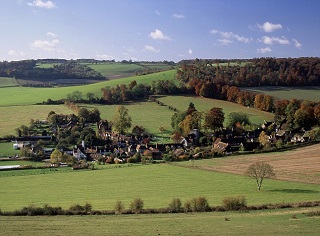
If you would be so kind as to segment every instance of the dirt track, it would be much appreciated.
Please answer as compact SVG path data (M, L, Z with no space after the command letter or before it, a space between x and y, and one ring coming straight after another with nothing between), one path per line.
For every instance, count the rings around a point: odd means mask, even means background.
M223 161L215 162L215 165L203 165L197 167L199 168L223 172L239 174L243 174L247 169L249 165L258 161L266 162L273 166L276 174L276 179L307 183L320 184L320 144L313 145L289 151L273 153L263 154L256 154L240 156L230 157L225 158Z

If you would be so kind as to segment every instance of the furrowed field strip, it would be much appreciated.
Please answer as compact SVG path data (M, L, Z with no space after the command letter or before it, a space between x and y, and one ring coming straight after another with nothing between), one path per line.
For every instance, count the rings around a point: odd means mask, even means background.
M187 236L196 235L251 235L258 231L260 236L279 235L317 235L320 229L320 217L311 217L306 214L312 211L320 210L319 206L318 208L314 208L288 209L274 210L250 212L223 212L201 213L179 214L158 214L154 215L144 214L139 215L79 216L57 216L53 217L49 216L15 217L10 216L8 217L0 216L0 224L1 230L4 235L19 235L19 234L36 236L41 235L128 235L183 235Z

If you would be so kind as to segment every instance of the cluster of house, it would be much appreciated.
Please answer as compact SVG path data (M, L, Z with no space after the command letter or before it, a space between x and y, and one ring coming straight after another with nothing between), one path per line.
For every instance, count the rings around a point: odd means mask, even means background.
M75 157L78 161L83 160L98 160L111 154L121 162L137 153L148 156L154 160L161 159L163 154L170 148L170 150L181 150L182 155L184 150L191 146L199 146L200 134L198 130L193 130L187 137L182 138L180 142L167 144L151 144L151 138L147 136L135 135L121 135L104 129L100 133L104 146L87 147L83 140L81 145L77 145L70 149L61 150L64 152ZM277 128L273 122L265 122L261 128L251 131L245 131L240 134L230 129L224 129L216 132L209 138L213 139L212 152L222 154L236 152L240 150L251 151L261 149L261 145L258 139L263 130L270 144L274 144L279 140L296 143L297 142L303 142L311 140L308 131L301 130L296 133L289 132ZM44 148L36 145L37 141L41 140L49 144L52 140L52 136L29 136L25 137L19 137L14 141L13 148L20 149L24 147L28 147L36 154L40 149L48 159L55 148Z
M246 131L240 134L236 133L232 130L225 129L220 131L216 133L212 151L219 153L231 153L236 152L240 150L249 151L259 150L262 145L259 141L259 137L262 132L266 133L265 134L265 140L270 146L275 145L279 140L283 143L298 143L307 142L311 140L310 135L310 131L306 131L303 129L294 132L281 129L281 125L277 125L273 122L267 122L265 121L260 128L258 128L252 131Z

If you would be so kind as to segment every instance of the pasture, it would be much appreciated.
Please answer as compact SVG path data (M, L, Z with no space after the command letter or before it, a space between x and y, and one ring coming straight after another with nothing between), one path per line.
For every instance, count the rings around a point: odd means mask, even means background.
M0 137L7 135L16 135L15 129L23 125L30 126L30 119L39 120L45 120L51 110L59 114L69 114L73 113L67 106L61 105L27 105L25 106L10 106L0 107L0 118L1 122L0 129ZM2 153L1 149L0 153Z
M44 101L47 101L47 99L57 100L58 99L66 98L68 94L75 91L79 91L83 93L83 96L89 92L96 94L96 96L101 97L101 88L108 86L112 87L118 84L128 84L135 79L139 83L143 83L150 84L156 80L172 80L175 76L176 70L167 71L151 74L140 76L136 76L128 77L120 79L101 82L87 85L75 86L48 88L21 87L11 87L1 88L0 99L0 106L28 105L30 105ZM0 80L0 88L1 86L1 78Z
M319 102L320 100L320 87L309 86L303 87L291 87L271 86L273 87L267 86L263 86L265 87L252 87L242 88L240 89L245 90L257 93L261 93L271 95L280 99L286 99L290 100L294 98L297 99L314 101L315 102Z
M120 78L132 76L136 74L137 73L141 73L149 69L167 70L171 70L172 66L166 64L156 63L144 63L138 64L132 63L134 64L122 63L101 63L97 64L86 64L86 65L99 72L104 76L110 79Z
M248 114L250 121L255 124L262 124L265 120L269 121L273 119L274 115L270 113L261 111L257 109L251 108L247 108L241 105L221 100L191 96L165 96L158 98L158 100L169 106L175 107L181 111L185 111L187 109L190 102L194 103L195 107L198 111L209 111L213 107L218 107L223 108L225 115L225 124L228 122L227 118L229 113L234 112L243 112Z
M221 107L225 113L225 125L228 121L227 117L230 112L244 112L244 108L251 122L257 124L262 124L266 120L273 120L273 114L265 112L252 108L246 108L238 104L228 102L220 100L210 99L193 96L178 95L180 96L163 96L156 98L167 106L162 106L150 101L128 103L124 104L129 110L129 114L132 118L132 126L138 125L145 127L147 131L152 133L158 136L162 136L159 129L162 125L169 133L173 131L171 127L171 118L174 112L168 109L168 105L176 108L180 111L186 111L190 102L193 102L198 111L208 112L213 107ZM90 110L96 108L99 110L103 119L111 120L116 110L117 105L90 105L84 104L80 106Z
M1 230L4 235L30 235L34 236L43 235L140 235L205 235L251 235L258 234L262 236L275 235L318 235L320 228L320 218L307 216L306 214L313 210L319 210L319 207L314 209L300 208L302 209L289 209L248 212L221 212L177 214L164 214L150 215L146 214L136 215L119 215L97 216L93 215L87 216L60 216L50 217L46 216L18 217L8 217L0 216L0 224Z
M15 176L1 176L0 209L4 211L20 209L31 204L38 206L46 204L67 208L76 203L80 204L91 203L94 210L113 210L116 201L120 199L128 210L131 201L136 198L142 198L146 208L162 208L167 207L169 202L174 198L180 198L184 202L194 197L205 196L208 200L210 206L217 206L222 205L222 201L225 197L234 196L245 196L249 205L272 203L315 201L319 200L320 186L306 183L298 183L269 179L265 181L260 192L256 191L256 184L254 180L244 176L210 171L193 168L186 168L168 164L155 164L151 165L144 165L122 166L112 165L105 169L67 172L53 171L35 175Z
M0 90L1 88L10 87L14 87L19 86L19 85L15 79L7 77L0 77Z
M137 73L141 73L149 69L168 70L172 69L172 66L167 64L161 63L128 63L114 62L110 62L102 63L104 62L101 62L97 63L80 63L86 65L90 67L100 73L105 77L109 79L121 78L134 76ZM40 63L36 66L39 68L50 68L54 66L56 64L52 63Z

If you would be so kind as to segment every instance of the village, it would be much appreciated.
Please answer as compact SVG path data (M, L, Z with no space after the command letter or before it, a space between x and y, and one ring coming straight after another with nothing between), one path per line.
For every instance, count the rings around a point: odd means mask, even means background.
M228 155L247 154L268 151L276 151L288 149L307 143L312 143L312 132L301 129L296 132L283 130L281 124L277 125L273 122L269 122L265 121L259 128L247 131L240 127L232 128L223 128L215 131L204 133L196 129L191 130L186 137L173 135L171 139L167 138L164 143L163 138L157 137L147 133L143 129L135 129L134 132L125 134L119 133L112 130L111 122L100 119L100 116L95 117L96 122L87 118L90 122L85 122L83 117L78 117L74 115L65 116L53 113L48 116L47 120L42 120L32 121L32 129L29 129L29 135L21 135L12 140L14 150L20 150L20 154L11 158L19 159L23 158L38 161L43 161L47 163L52 167L66 166L67 165L72 166L76 169L81 167L88 168L88 164L80 165L82 163L96 162L100 164L147 163L162 161L185 161L203 158L222 157ZM53 123L52 115L56 116Z

